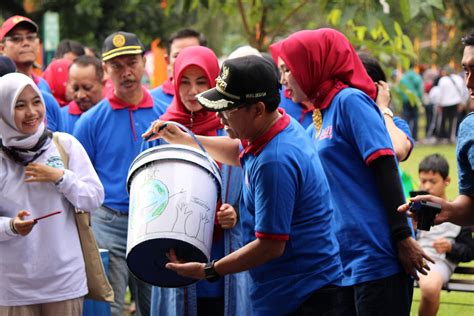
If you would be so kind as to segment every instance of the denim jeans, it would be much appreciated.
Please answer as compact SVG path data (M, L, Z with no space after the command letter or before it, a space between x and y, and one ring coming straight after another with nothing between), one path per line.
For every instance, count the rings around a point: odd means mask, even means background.
M151 285L137 279L129 272L126 261L126 251L128 227L128 215L119 213L106 207L101 207L92 213L92 225L99 248L109 249L109 270L108 274L110 283L114 291L115 300L111 305L111 312L112 316L122 316L123 312L124 299L129 277L135 278L136 288L133 292L136 304L138 316L146 316L150 315L150 307Z
M349 316L355 315L360 316L371 316L375 315L388 316L409 316L411 307L413 291L413 280L403 272L401 272L392 276L378 280L366 282L347 287L342 287L342 297L341 304L344 308L340 315Z

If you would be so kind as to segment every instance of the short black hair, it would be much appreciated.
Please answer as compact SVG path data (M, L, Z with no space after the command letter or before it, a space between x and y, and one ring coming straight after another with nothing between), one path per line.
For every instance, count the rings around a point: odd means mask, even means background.
M461 40L463 45L468 46L474 46L474 31L469 34L463 37L462 38Z
M171 34L168 40L167 50L168 54L170 52L170 48L173 42L177 39L188 38L193 37L198 39L199 43L200 46L204 46L207 47L207 40L205 36L201 33L193 29L189 28L183 28Z
M386 76L378 60L373 57L372 57L366 53L358 53L359 57L363 64L368 74L374 82L385 81L386 83Z
M280 95L276 95L276 96L269 98L263 101L265 104L266 108L266 112L270 112L268 113L275 111L279 106L281 100L280 99Z
M80 56L76 59L70 64L69 69L73 66L71 65L77 65L81 67L86 67L91 65L94 66L97 78L100 82L103 80L104 74L103 70L102 63L97 57L83 55L81 56Z
M437 154L432 154L427 156L420 162L418 170L419 173L424 172L430 172L439 173L443 179L446 179L449 175L449 164L445 157L441 155L436 153Z
M61 40L56 50L55 54L55 58L58 59L63 58L63 56L67 53L71 52L78 56L86 55L85 54L84 46L80 43L76 41L68 39L63 39L65 40Z

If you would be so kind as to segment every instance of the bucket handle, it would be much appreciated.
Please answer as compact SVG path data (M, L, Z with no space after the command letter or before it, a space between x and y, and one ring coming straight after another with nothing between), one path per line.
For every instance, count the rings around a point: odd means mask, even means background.
M197 138L193 132L182 124L172 121L168 121L163 125L161 126L159 130L163 129L164 128L168 125L174 125L178 127L184 131L188 134L189 134L199 147L202 151L207 159L211 167L212 172L217 179L219 175L219 171L216 168L213 162L202 144ZM149 138L153 135L151 135L147 138ZM146 141L147 139L143 140Z

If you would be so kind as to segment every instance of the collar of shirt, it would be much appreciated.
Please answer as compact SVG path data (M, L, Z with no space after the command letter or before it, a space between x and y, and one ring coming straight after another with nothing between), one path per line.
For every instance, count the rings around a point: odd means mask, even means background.
M38 85L40 81L39 77L32 73L31 76L32 79L37 86L38 86Z
M72 115L79 115L79 116L83 114L83 112L75 101L73 101L69 103L68 108L68 113Z
M143 97L141 101L136 105L130 104L119 98L114 94L114 90L109 91L107 95L107 99L108 99L113 110L126 109L130 109L128 110L134 111L140 108L152 108L153 106L153 100L150 94L146 88L142 87L143 95Z
M255 155L253 156L258 156L265 146L267 144L279 133L283 130L289 125L290 121L290 117L286 113L284 109L279 108L278 110L283 116L275 122L273 126L257 139L250 144L246 144L242 143L244 149L240 155L241 159L244 155L249 154L249 153Z

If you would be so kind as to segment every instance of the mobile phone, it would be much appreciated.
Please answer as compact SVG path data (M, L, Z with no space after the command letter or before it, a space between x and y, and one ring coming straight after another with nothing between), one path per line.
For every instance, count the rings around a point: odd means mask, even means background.
M426 195L430 194L428 192L423 190L418 190L420 191L410 191L409 193L410 197L414 197L418 195Z
M56 215L61 213L63 211L56 211L51 213L50 213L36 218L32 220L36 223L40 220Z

